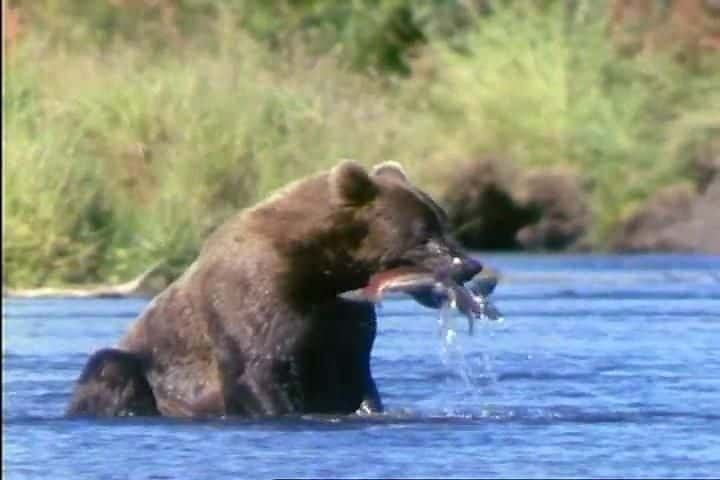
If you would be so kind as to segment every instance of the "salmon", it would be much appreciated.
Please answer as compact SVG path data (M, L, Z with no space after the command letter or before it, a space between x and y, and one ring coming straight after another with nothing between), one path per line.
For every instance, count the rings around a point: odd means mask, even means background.
M494 320L501 316L497 310L487 299L497 284L497 276L485 274L478 274L465 285L461 285L446 277L441 278L429 271L414 267L399 267L378 273L372 276L365 287L340 294L340 297L348 300L378 303L382 300L383 296L389 293L422 294L430 292L439 299L438 304L446 303L460 312L468 318L469 326L469 334L473 334L475 318L481 316Z

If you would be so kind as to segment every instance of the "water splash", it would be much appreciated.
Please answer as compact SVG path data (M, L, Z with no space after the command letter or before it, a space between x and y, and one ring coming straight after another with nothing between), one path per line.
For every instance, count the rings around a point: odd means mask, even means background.
M498 376L494 369L492 354L486 350L481 353L480 372L475 372L478 365L469 358L463 345L462 334L458 333L456 326L457 320L461 317L467 317L468 313L459 311L455 296L449 296L440 309L438 319L438 334L440 338L440 353L443 364L450 370L456 373L462 382L464 395L469 395L473 405L479 405L481 401L480 392L482 387L496 382ZM505 321L498 310L485 296L473 295L478 307L472 314L473 318L468 318L471 325L479 320L480 331L493 338L494 334L491 324ZM474 335L471 330L468 336Z

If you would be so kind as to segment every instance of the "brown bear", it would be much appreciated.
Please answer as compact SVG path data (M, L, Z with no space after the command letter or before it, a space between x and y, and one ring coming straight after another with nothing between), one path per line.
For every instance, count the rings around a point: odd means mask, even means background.
M339 294L365 286L373 274L401 266L417 267L447 275L460 283L468 280L483 268L448 239L445 213L430 197L411 184L398 164L385 162L368 172L357 162L345 160L332 169L295 182L263 202L228 220L207 239L197 258L185 273L151 302L116 348L103 349L92 355L78 381L67 414L75 415L257 416L308 413L381 412L382 404L370 370L370 354L377 329L373 304L342 299ZM432 307L432 302L418 292L417 300Z

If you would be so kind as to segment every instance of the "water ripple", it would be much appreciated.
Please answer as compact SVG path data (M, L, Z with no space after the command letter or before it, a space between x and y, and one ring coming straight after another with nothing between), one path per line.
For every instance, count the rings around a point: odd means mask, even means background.
M448 412L426 413L403 411L369 415L311 415L276 417L264 419L231 418L191 419L178 419L162 417L86 418L70 418L59 416L25 415L9 415L3 419L4 426L21 426L64 425L69 427L86 425L154 428L177 427L190 425L223 428L244 428L291 431L312 429L325 430L363 428L371 426L388 425L426 426L433 425L459 426L492 423L551 424L565 422L582 424L617 423L648 424L657 421L662 422L674 419L687 419L711 422L720 422L720 413L709 413L653 409L593 411L564 406L550 407L525 407L486 409L476 413Z

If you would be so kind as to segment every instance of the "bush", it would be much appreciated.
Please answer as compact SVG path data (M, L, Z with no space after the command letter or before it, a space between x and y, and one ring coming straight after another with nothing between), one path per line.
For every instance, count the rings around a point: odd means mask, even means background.
M596 3L570 12L562 2L547 2L544 9L531 8L525 3L495 9L491 17L477 19L477 26L465 35L459 49L438 38L432 41L430 81L425 78L414 79L413 97L428 99L427 115L433 119L428 128L445 147L445 154L454 157L483 156L487 151L510 159L522 166L570 165L581 171L588 185L592 185L594 219L593 235L595 247L603 247L616 224L639 202L664 185L677 182L688 176L688 153L681 145L696 144L718 134L720 91L717 87L720 69L716 58L700 70L692 71L661 54L635 58L620 56L607 39L605 15L598 15Z
M409 120L393 106L393 98L383 96L379 82L345 72L332 58L315 59L295 50L295 60L280 63L267 49L242 31L231 28L220 18L211 34L220 48L207 48L205 41L187 44L183 51L160 55L136 42L119 41L110 46L78 48L52 42L52 33L28 35L9 61L5 97L8 143L4 145L6 218L4 264L8 285L31 285L120 280L138 273L157 261L184 267L208 232L230 214L292 180L335 163L340 157L357 157L368 163L402 154L404 142L399 139L409 131Z
M660 55L628 59L616 53L607 39L602 2L576 0L574 10L567 10L565 1L532 2L367 0L363 2L306 1L221 3L207 0L16 1L23 20L21 33L7 58L4 94L6 140L3 144L5 181L4 280L7 285L20 286L126 280L160 261L180 271L193 257L206 233L229 215L293 179L331 165L344 156L370 164L391 159L402 162L418 184L440 195L460 160L494 154L523 166L572 165L592 187L594 247L603 248L615 224L658 187L691 178L688 162L707 143L718 139L720 89L715 88L720 72L715 57L691 70Z

